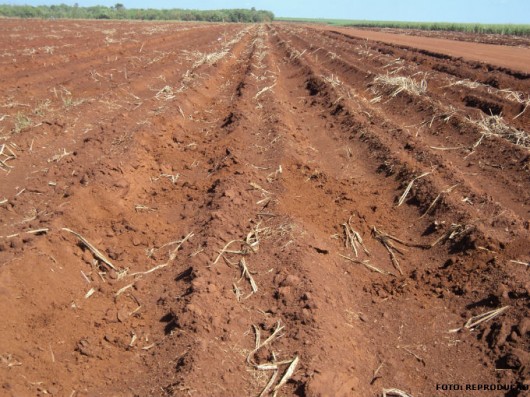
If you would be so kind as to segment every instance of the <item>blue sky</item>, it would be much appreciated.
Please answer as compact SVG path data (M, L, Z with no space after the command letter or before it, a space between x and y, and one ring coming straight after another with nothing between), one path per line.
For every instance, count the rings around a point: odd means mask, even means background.
M428 21L499 23L530 23L530 0L348 0L198 0L152 0L147 2L143 0L59 0L55 1L45 0L3 0L8 4L27 4L32 5L65 3L72 5L77 1L81 6L102 5L110 6L118 2L122 3L128 8L183 8L206 9L231 8L247 8L254 7L273 11L277 16L294 17L328 18L384 20Z

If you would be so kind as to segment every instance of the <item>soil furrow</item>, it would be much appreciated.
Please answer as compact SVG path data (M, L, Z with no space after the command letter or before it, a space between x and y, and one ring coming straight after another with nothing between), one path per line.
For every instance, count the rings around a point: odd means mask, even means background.
M527 177L527 169L519 162L525 159L527 150L509 145L485 142L485 154L482 146L477 149L479 160L476 153L469 159L470 151L462 154L462 150L442 150L449 147L471 148L481 136L474 131L474 126L469 124L463 117L454 123L434 122L436 115L445 114L443 110L431 110L436 104L430 100L412 94L388 100L380 106L371 104L363 94L355 95L362 91L366 80L351 79L351 68L347 65L343 72L335 67L344 61L333 60L329 62L330 68L334 66L337 80L330 83L340 87L343 83L350 84L353 90L348 92L348 88L344 89L344 96L354 94L361 111L368 115L376 114L383 131L392 131L391 141L400 140L405 150L405 156L409 154L409 162L414 165L419 160L425 170L434 164L444 164L450 172L444 187L453 180L470 188L472 197L486 198L486 192L491 193L491 184L498 180L493 191L500 193L493 196L495 200L503 200L504 207L508 206L524 220L527 215L527 209L521 205L524 201L524 193ZM504 178L490 162L492 157L499 158L499 154L505 157L503 163L514 164L511 170L519 176ZM445 130L454 129L451 141L447 141L437 130L441 127ZM473 134L474 138L456 141L453 137ZM430 128L425 127L426 119L434 123L433 133L429 133ZM321 73L325 78L332 73L325 68ZM359 75L374 75L370 70L366 72L359 71ZM397 109L410 109L414 107L415 112L404 112ZM380 137L385 141L387 133L381 132ZM370 117L371 125L375 121ZM310 54L304 59L312 58ZM505 150L499 150L503 145ZM500 197L510 197L504 200ZM359 103L359 99L365 100ZM440 154L439 148L444 154Z
M528 81L514 72L390 44L368 41L324 29L284 24L253 25L43 21L3 26L5 49L0 61L18 58L0 82L7 91L0 101L0 274L0 360L1 392L7 396L33 395L104 396L380 396L383 389L396 388L415 396L453 396L455 392L437 389L437 384L510 384L514 389L497 393L506 397L523 397L528 380L529 234L528 149L494 137L482 137L478 126L471 121L492 109L512 127L527 131L528 114L512 120L519 108L501 90L508 87L525 93ZM378 75L428 80L425 93L398 92L377 82ZM28 112L49 96L50 81L56 88L57 98L34 115ZM498 309L497 316L469 327L469 318ZM58 106L65 99L74 101L81 92L93 99L70 107ZM482 82L478 85L452 85L456 77ZM79 43L79 52L67 46L61 54L58 43ZM484 391L466 390L466 396L484 396ZM42 65L46 79L32 76ZM162 57L147 65L147 56ZM33 84L31 98L24 84Z

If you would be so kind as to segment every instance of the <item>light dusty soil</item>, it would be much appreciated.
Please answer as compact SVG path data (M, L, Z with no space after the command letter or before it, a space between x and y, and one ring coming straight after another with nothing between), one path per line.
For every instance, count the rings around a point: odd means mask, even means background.
M0 390L1 396L382 396L383 389L398 388L415 397L457 396L453 391L436 390L436 384L510 384L515 389L504 392L467 391L460 396L526 396L529 383L530 154L528 148L530 79L523 71L362 39L340 32L293 25L228 25L71 21L8 21L1 24L0 173ZM468 319L499 309L498 315L471 327ZM399 89L392 77L400 77L417 91ZM493 135L493 121L505 134Z

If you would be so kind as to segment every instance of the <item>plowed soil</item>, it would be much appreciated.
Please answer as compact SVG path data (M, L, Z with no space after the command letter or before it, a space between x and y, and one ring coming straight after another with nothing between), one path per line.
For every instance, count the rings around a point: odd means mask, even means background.
M529 75L515 67L477 62L409 46L362 39L348 33L294 25L227 25L118 22L3 20L1 29L0 178L0 396L381 396L384 389L398 389L416 397L526 396L529 384L530 139ZM510 390L472 390L485 386ZM449 384L464 390L450 392Z
M401 35L427 37L449 39L457 41L511 46L526 48L530 48L530 37L526 36L522 36L501 34L487 34L466 32L446 31L433 30L413 29L383 28L362 28L362 30L368 30Z
M448 37L429 37L417 35L405 35L389 33L385 31L376 31L363 29L343 28L332 28L322 25L320 28L368 40L374 40L400 46L404 49L421 50L432 56L437 56L443 59L449 57L456 60L460 59L464 59L468 61L475 61L477 68L485 67L484 63L504 67L510 70L516 70L521 71L527 74L530 73L530 48L516 48L506 45L486 43L474 43L463 40L456 41Z

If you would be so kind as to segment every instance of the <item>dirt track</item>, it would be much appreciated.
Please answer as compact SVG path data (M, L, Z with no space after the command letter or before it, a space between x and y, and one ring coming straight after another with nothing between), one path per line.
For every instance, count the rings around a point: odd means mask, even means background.
M227 396L242 395L329 396L380 396L383 389L398 388L416 396L456 396L452 391L436 390L436 384L511 384L516 388L508 392L467 391L465 396L524 396L529 382L529 268L530 173L528 96L530 80L523 72L360 39L344 33L281 25L214 25L41 21L2 21L0 137L3 148L0 193L0 360L1 396ZM471 317L500 308L499 315L470 328L464 326ZM397 86L396 75L412 85L411 92Z

